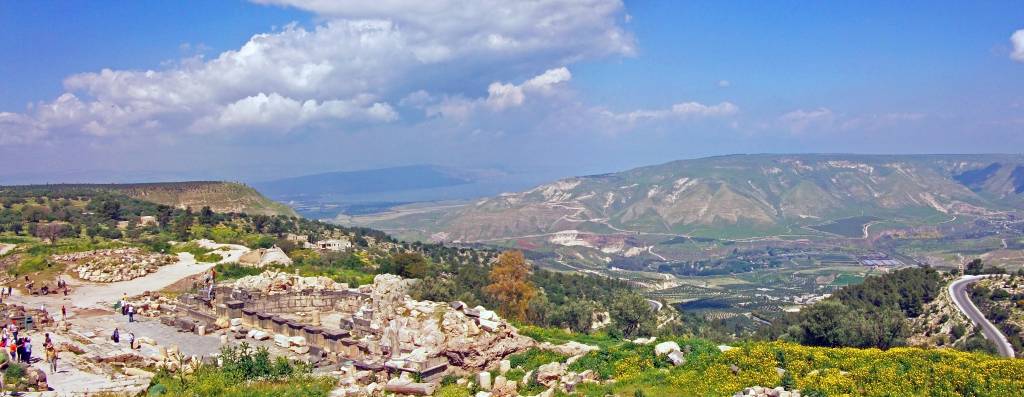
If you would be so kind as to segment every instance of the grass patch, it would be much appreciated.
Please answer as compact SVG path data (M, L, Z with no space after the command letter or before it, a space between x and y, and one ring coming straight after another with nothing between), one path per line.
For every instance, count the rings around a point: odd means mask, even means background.
M1024 388L1024 362L1003 359L983 354L913 348L871 349L808 347L786 342L749 342L740 344L730 351L720 352L712 342L699 339L675 339L681 346L690 345L686 364L676 367L653 355L653 346L623 343L608 350L589 353L570 366L570 370L594 369L602 379L615 379L615 383L596 385L581 385L580 395L643 395L651 397L688 395L695 396L730 395L746 387L758 385L773 387L782 384L782 377L775 371L776 367L784 368L791 374L794 385L806 395L972 395L984 396L1011 395Z
M843 286L848 285L859 284L864 281L864 277L862 276L850 274L839 274L833 282L832 285Z
M334 387L336 381L329 377L312 375L308 365L292 362L283 357L272 359L266 348L254 348L245 343L235 347L221 347L220 357L222 366L204 365L189 375L172 374L162 370L154 379L149 394L172 397L198 396L263 397L326 397Z
M247 276L257 275L263 272L264 270L259 268L240 265L236 263L223 263L215 265L216 277L216 281L222 281L235 280Z
M4 235L0 235L0 243L15 244L23 244L27 243L38 242L38 240L32 238L19 236Z
M174 245L171 249L171 253L188 253L192 254L197 262L211 263L215 263L223 259L223 256L211 249L204 248L193 242Z
M550 351L536 348L532 348L524 352L508 356L512 368L522 369L524 372L534 370L543 365L553 362L563 362L569 357Z
M611 337L605 333L599 332L592 334L585 334L569 332L561 329L540 327L528 325L522 325L519 330L522 335L528 336L540 342L549 342L553 344L562 344L571 341L592 345L600 346L602 348L620 343L623 341Z
M470 390L464 386L462 386L455 384L448 384L441 387L437 389L433 395L437 397L467 397L471 396Z

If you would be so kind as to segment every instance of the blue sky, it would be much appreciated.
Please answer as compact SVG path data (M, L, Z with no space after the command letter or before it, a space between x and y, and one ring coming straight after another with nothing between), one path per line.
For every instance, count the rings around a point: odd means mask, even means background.
M683 158L743 152L964 153L971 152L1020 152L1024 145L1024 34L1010 38L1024 27L1024 8L1017 2L686 2L594 0L509 3L494 0L417 2L259 0L179 3L161 2L7 1L0 8L0 183L216 178L254 180L316 172L426 163L463 167L496 167L545 177L609 171Z

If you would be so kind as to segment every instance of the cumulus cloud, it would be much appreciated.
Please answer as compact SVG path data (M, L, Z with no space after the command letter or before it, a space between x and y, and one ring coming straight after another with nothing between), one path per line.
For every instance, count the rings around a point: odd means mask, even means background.
M531 131L592 132L615 134L643 127L654 127L707 119L727 119L739 114L739 107L731 102L708 104L692 101L678 103L662 109L641 109L619 112L581 102L567 83L573 78L569 68L560 67L549 70L518 83L496 81L488 84L486 96L473 98L460 95L434 95L425 91L412 92L400 101L401 105L421 109L432 124L431 129L441 128L432 121L445 121L453 123L442 127L447 130L467 130L476 134L482 130L493 131L512 129L518 131Z
M424 108L427 116L438 116L460 120L464 120L473 114L484 108L493 112L499 112L503 110L522 106L530 95L543 97L553 95L558 86L571 80L572 76L570 71L565 67L548 70L541 74L533 77L518 85L512 83L498 82L492 82L487 89L488 95L484 98L469 99L463 96L450 96L437 98L424 91L417 91L404 98L401 103Z
M332 18L348 19L389 20L424 37L418 50L423 61L440 61L471 52L500 52L506 55L544 52L561 58L560 63L571 62L582 57L634 54L635 46L632 36L619 26L625 19L624 6L620 0L546 0L524 1L484 0L471 1L455 0L416 1L390 0L253 0L257 3L294 7Z
M555 69L551 69L540 75L536 76L517 86L512 84L496 82L492 83L488 88L488 96L485 102L494 109L498 110L522 105L527 93L536 93L547 94L558 84L571 80L572 76L567 68L562 67Z
M345 101L339 100L331 100L319 102L312 100L300 101L273 93L269 95L260 92L258 95L246 97L226 106L217 114L202 119L192 126L193 130L201 132L244 127L283 132L287 132L312 122L326 120L361 120L371 122L387 122L397 120L397 113L386 103L372 103L366 98Z
M1016 31L1011 35L1010 40L1013 48L1010 55L1011 59L1020 62L1024 62L1024 28Z
M285 132L350 123L389 123L401 118L391 104L417 100L412 94L427 89L452 98L462 95L458 88L470 75L520 75L525 70L541 70L593 57L633 54L633 38L619 26L625 9L619 0L546 0L530 2L460 1L408 2L391 0L335 2L268 0L259 3L297 7L319 14L321 22L310 29L293 23L276 32L256 34L238 49L226 51L209 60L199 56L183 59L162 70L105 70L68 76L64 82L66 92L53 101L35 103L22 113L4 115L0 132L6 142L27 142L50 133L113 136L154 132L218 133L244 130ZM496 83L489 89L487 103L495 109L520 106L528 95L543 92L572 77L566 68L553 69L519 85Z

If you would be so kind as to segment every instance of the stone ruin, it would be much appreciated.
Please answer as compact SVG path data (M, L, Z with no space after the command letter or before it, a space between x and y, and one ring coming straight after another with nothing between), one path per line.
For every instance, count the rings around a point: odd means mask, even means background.
M242 255L238 260L239 265L262 268L273 264L284 265L291 265L292 261L281 248L275 246L267 249L262 248L249 251Z
M285 273L265 272L260 275L240 279L233 283L218 286L212 299L202 294L180 296L177 301L154 296L144 297L136 303L140 315L160 317L162 322L184 331L204 334L223 329L222 339L248 340L253 344L272 344L293 357L304 359L325 371L332 371L340 377L340 385L350 394L372 393L374 388L400 394L430 394L445 374L467 375L496 365L505 357L532 347L535 341L519 334L516 329L493 312L482 307L469 307L461 302L445 303L413 300L407 294L411 281L387 274L375 276L373 283L355 288L323 278L302 277Z
M106 283L124 281L135 279L157 271L159 267L176 262L176 257L169 255L143 252L140 248L121 248L71 253L51 256L51 260L73 266L73 270L80 279L89 281Z

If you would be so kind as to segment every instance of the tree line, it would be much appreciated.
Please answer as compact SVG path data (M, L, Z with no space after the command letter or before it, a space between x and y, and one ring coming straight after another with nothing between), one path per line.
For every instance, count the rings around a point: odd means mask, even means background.
M910 332L908 318L921 315L923 307L941 294L944 282L940 273L931 268L907 268L879 276L868 277L860 284L843 287L828 298L804 308L798 313L789 314L762 330L759 336L774 339L787 339L806 345L832 347L875 347L884 349L905 345Z

